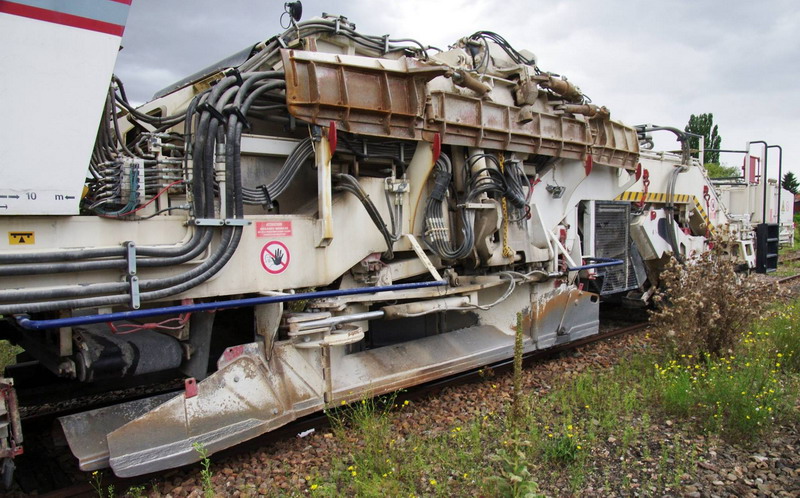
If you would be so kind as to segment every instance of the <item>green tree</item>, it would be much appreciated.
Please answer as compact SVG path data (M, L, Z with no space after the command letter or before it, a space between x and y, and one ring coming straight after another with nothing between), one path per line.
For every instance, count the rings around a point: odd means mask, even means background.
M782 188L787 190L796 195L800 189L800 183L796 177L792 172L788 172L784 174L782 181Z
M714 163L705 163L704 165L707 171L710 178L724 178L741 177L742 173L740 169L735 167L731 167Z
M685 129L686 132L704 136L704 149L719 149L721 145L721 137L718 132L718 128L713 122L713 113L707 113L696 115L692 114ZM706 152L704 155L704 163L710 163L719 164L719 152ZM699 149L699 141L697 137L690 137L689 142L693 149ZM699 154L694 154L694 157L699 157Z

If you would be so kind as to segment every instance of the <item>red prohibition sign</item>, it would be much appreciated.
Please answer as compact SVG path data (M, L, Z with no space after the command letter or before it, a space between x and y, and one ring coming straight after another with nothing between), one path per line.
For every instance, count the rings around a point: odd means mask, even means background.
M263 268L270 274L279 274L287 269L290 261L290 253L286 245L279 241L270 241L263 246L261 253L261 263Z

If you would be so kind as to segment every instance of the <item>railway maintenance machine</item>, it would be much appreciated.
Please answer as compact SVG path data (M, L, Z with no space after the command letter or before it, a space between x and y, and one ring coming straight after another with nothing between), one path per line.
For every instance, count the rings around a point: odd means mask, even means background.
M60 418L60 429L84 471L110 467L118 476L135 476L197 461L196 441L213 453L330 406L401 389L510 358L519 316L526 351L546 348L597 333L600 299L619 297L645 303L669 254L685 256L704 249L714 227L733 225L740 239L738 255L746 265L752 255L749 228L729 217L700 165L684 155L640 151L640 141L655 127L629 127L613 119L608 108L593 104L572 81L541 68L533 53L517 49L495 32L477 31L441 51L411 40L361 34L348 18L329 15L300 21L298 3L287 4L290 28L169 87L138 108L128 101L123 84L112 73L130 1L43 2L21 0L0 2L0 171L0 333L56 381L108 391L177 379L181 389ZM7 477L24 445L11 378L1 384L0 454Z

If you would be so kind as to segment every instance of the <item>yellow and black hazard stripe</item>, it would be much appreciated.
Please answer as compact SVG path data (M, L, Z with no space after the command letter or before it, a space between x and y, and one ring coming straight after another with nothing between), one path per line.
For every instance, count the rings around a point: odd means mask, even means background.
M702 218L705 224L709 231L709 232L714 233L714 227L709 218L703 207L702 203L700 201L697 197L693 197L695 208Z
M645 195L644 202L657 203L668 203L669 195L665 193L650 192ZM643 197L645 194L642 192L636 192L628 191L617 196L615 200L624 201L641 202ZM691 202L693 196L686 194L672 194L672 202L686 204Z
M710 232L714 233L714 228L705 210L702 201L695 196L686 194L674 194L672 203L685 204L693 203L695 209L701 217L708 228ZM641 202L645 194L642 192L627 191L616 197L615 200L622 201ZM667 203L669 196L665 193L652 192L647 194L644 198L644 202L653 203Z

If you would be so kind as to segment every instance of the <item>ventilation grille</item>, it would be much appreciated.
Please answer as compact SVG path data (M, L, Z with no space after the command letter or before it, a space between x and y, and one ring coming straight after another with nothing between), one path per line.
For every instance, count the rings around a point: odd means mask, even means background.
M632 250L629 232L630 204L625 202L597 201L595 205L595 257L621 259L625 264L598 269L598 275L603 277L602 282L601 295L618 293L638 288L644 277L643 265L640 260L637 268L631 255L633 251L637 257L639 251Z

